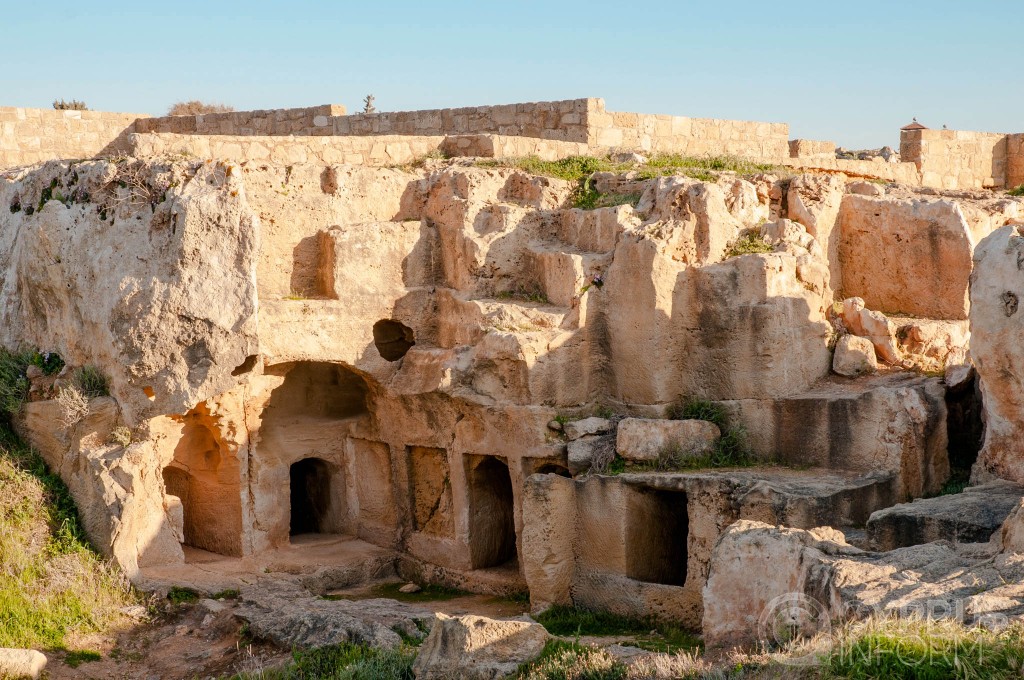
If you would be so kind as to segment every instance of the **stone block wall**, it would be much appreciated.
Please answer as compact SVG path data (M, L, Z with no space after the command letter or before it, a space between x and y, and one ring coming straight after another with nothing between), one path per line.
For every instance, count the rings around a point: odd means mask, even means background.
M446 109L359 114L335 118L333 122L334 135L376 135L387 134L418 135L457 135L487 133L574 142L587 142L589 137L588 118L594 99L569 100Z
M795 139L788 142L790 158L835 158L835 153L836 147L835 142L819 140Z
M1005 187L1009 189L1024 185L1024 133L1020 134L1012 134L1007 136L1007 154L1006 177Z
M128 150L128 135L133 132L136 121L144 116L136 114L89 111L62 111L47 109L0 107L0 169L31 164L53 159L72 159L89 158Z
M921 173L921 181L924 186L946 189L989 188L1001 188L1007 185L1007 135L999 133L988 133L967 131L923 129L925 130L901 130L900 152L902 161L916 163Z
M732 155L769 162L780 162L789 156L788 135L788 124L744 121L693 118L656 114L643 114L605 111L603 99L592 99L588 110L589 144L601 150L626 149L657 153L676 153L695 156L708 155Z
M344 116L346 109L340 105L322 105L313 107L286 109L243 111L186 116L170 116L145 119L137 125L136 131L142 133L166 133L208 135L282 136L287 135L334 135L333 122L336 117Z
M344 164L375 166L401 165L410 163L439 150L444 138L440 136L406 136L392 135L371 137L211 135L156 133L137 133L130 136L131 154L142 157L176 154L238 162L249 161L263 161L286 164L303 163Z

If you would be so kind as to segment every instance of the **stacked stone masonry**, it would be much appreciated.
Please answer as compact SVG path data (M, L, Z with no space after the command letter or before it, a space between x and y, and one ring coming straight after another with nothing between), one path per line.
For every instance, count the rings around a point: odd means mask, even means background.
M900 149L902 161L916 163L921 173L921 181L924 186L945 189L987 188L1007 188L1015 186L1024 180L1024 150L1019 135L951 130L902 130ZM1010 141L1015 137L1012 152Z
M106 155L127 150L128 135L135 130L136 121L146 118L139 114L86 111L68 111L6 107L0 107L0 169L55 159L83 159Z

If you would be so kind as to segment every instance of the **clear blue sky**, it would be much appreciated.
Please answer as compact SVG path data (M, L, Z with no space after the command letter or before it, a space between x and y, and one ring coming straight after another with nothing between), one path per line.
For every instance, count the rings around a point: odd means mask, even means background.
M828 139L853 148L898 143L898 127L916 116L928 126L993 131L1024 131L1024 74L1020 45L1024 35L1024 11L1019 0L900 2L822 0L807 2L661 0L652 2L431 0L294 1L175 0L163 2L108 0L0 0L0 105L47 107L55 97L84 99L93 109L161 114L176 100L196 98L223 102L242 110L340 103L355 111L366 93L375 93L378 110L400 110L600 96L611 110L789 122L792 137Z

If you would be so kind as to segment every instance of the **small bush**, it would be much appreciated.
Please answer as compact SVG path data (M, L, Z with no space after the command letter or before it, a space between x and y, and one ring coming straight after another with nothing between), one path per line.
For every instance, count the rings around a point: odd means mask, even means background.
M40 368L46 376L58 374L64 367L65 363L61 356L55 352L49 352L43 353L34 351L30 360L30 363Z
M706 400L693 398L689 399L679 399L668 408L667 415L669 419L678 420L696 419L712 422L722 430L726 429L726 414L724 408L719 404Z
M774 247L765 241L761 236L753 234L749 234L736 240L728 247L725 257L729 258L747 254L761 254L774 252Z
M66 429L70 428L88 416L89 412L89 403L88 399L77 386L71 385L63 388L59 390L56 396L56 400L61 411L61 423Z
M173 605L188 604L196 602L200 599L200 594L193 589L186 587L173 586L168 593L167 598Z
M66 101L62 98L54 101L52 105L55 110L69 110L86 111L88 108L85 102L74 99Z
M128 447L132 442L132 434L130 429L125 426L118 426L113 429L110 435L110 442L123 447Z
M87 365L76 371L73 379L73 383L82 393L86 397L91 398L105 396L109 396L109 379L98 367Z
M1009 190L1008 194L1012 196L1024 196L1024 184L1022 184Z
M208 114L234 112L234 108L225 104L204 102L197 100L191 100L174 103L168 111L168 116L191 116Z

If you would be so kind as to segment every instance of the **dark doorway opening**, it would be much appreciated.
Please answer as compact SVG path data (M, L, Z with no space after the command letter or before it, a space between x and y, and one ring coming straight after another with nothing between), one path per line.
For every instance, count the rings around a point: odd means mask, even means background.
M984 439L984 423L982 419L983 405L980 387L975 376L954 388L948 388L945 397L947 412L948 451L950 471L950 486L965 487L970 477L971 469L976 461Z
M493 456L468 456L469 472L470 555L473 568L484 568L502 565L516 558L517 554L514 514L513 489L508 465L502 460Z
M311 458L295 462L290 468L290 506L291 510L290 535L295 535L311 533L324 533L328 529L331 504L330 466L322 460Z
M667 585L681 586L685 584L687 573L688 514L686 492L671 490L662 490L641 487L632 489L627 505L627 540L626 544L627 576L636 580Z

